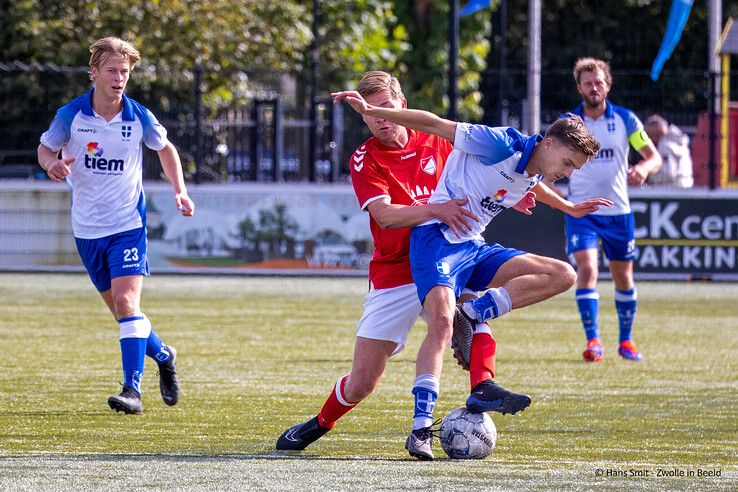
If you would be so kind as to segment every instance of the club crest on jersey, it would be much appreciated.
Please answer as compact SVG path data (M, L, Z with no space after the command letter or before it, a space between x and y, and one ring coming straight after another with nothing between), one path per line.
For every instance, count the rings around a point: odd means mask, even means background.
M421 168L424 172L430 175L434 175L436 171L436 162L433 156L428 157L420 159Z
M132 126L130 125L122 125L121 130L122 140L125 141L130 141L130 140L132 133Z
M612 134L613 133L615 132L616 128L615 122L613 121L611 121L607 123L607 131Z
M102 157L104 154L104 149L96 142L89 142L86 146L86 152L84 155L84 164L86 168L108 171L124 171L124 163L123 159L106 159Z

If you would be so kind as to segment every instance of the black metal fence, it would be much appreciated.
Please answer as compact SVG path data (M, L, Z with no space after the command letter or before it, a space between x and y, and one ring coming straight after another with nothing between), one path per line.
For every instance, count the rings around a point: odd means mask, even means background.
M346 181L349 174L347 160L355 148L370 135L360 117L354 112L332 104L326 96L314 101L316 118L314 134L307 100L295 74L272 72L237 72L253 87L229 103L215 101L219 95L202 91L204 73L195 71L178 74L176 90L155 85L148 73L137 70L129 85L128 94L150 108L168 130L170 139L179 149L187 178L198 182L281 181L310 181L327 182ZM52 65L26 65L17 62L0 65L0 177L45 177L35 162L39 135L47 128L57 109L90 87L86 67L59 67ZM691 134L695 131L699 114L708 108L709 75L699 71L665 71L658 83L651 82L646 71L627 70L613 73L614 82L611 98L615 103L635 110L642 119L653 113L659 113ZM524 70L488 71L483 74L482 87L485 124L526 128L526 74ZM570 70L543 70L541 80L541 120L545 124L579 103ZM155 154L147 149L144 158L144 179L161 179L163 175ZM738 93L738 74L732 74L732 94ZM413 74L443 80L443 73ZM315 138L315 156L310 155L310 138ZM324 81L320 87L330 87Z

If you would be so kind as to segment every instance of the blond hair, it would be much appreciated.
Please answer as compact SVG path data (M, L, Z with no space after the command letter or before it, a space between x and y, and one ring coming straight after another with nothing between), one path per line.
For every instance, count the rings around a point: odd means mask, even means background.
M357 92L364 98L369 97L385 89L389 91L390 95L393 99L401 100L405 98L397 78L386 72L380 71L369 71L361 78L357 86Z
M567 113L553 123L546 131L544 138L551 138L559 142L568 148L575 151L581 152L589 158L594 157L600 149L600 144L595 137L593 137L580 117L571 113Z
M95 41L89 48L91 55L89 62L90 68L95 68L99 69L111 56L117 55L122 57L128 61L131 69L141 58L140 52L129 42L116 37L107 37Z
M573 73L577 85L580 85L580 76L582 72L595 72L598 70L602 70L608 87L612 87L612 78L609 65L606 61L589 57L579 58L575 63Z

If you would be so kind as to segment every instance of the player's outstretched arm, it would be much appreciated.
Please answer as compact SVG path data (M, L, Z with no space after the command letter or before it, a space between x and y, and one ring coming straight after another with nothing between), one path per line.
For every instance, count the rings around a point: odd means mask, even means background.
M445 223L458 237L471 231L471 221L479 222L479 218L462 206L467 203L468 199L456 199L445 202L420 206L409 206L390 203L387 199L372 201L367 207L368 211L381 228L387 229L411 227L433 219L438 219Z
M188 195L184 180L181 164L178 152L172 143L168 141L162 149L157 152L161 163L162 169L172 185L175 195L174 197L176 206L183 216L190 216L194 215L195 205Z
M574 217L578 218L598 210L602 206L608 207L613 205L612 201L602 198L594 198L575 204L570 201L563 198L556 193L543 183L539 182L532 190L539 201L570 215Z
M71 173L70 165L75 161L74 157L59 159L58 154L41 143L37 150L37 156L39 164L47 173L50 178L55 182L59 182L65 179L65 177Z
M402 108L388 108L369 105L357 91L343 91L331 93L335 105L344 99L354 110L361 114L384 119L415 130L436 135L453 142L456 130L456 122L442 118L427 111Z

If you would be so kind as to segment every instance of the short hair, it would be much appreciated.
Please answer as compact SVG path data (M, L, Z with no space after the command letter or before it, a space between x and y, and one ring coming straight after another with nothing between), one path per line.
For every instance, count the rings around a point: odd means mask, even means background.
M131 68L141 59L140 52L129 42L116 37L107 37L95 41L89 48L91 55L89 62L90 67L98 68L106 62L112 55L119 55L128 61Z
M659 114L654 114L650 116L645 120L645 126L657 126L668 127L668 121Z
M589 131L581 118L575 114L567 113L550 125L545 134L544 138L551 138L559 142L572 150L580 152L590 158L595 156L600 148L600 144L593 135Z
M580 82L580 76L582 72L595 72L598 70L602 70L604 74L605 80L609 87L612 87L612 78L609 64L606 61L589 57L579 58L575 63L573 73L577 86Z
M386 89L394 99L401 100L405 98L399 82L397 78L386 72L382 71L369 71L361 78L357 86L357 92L364 98L369 97Z

